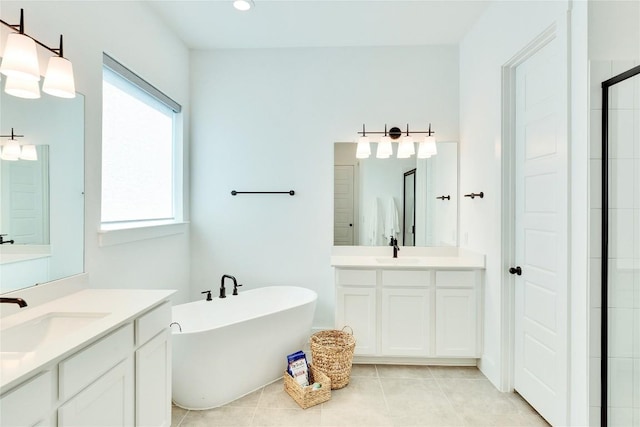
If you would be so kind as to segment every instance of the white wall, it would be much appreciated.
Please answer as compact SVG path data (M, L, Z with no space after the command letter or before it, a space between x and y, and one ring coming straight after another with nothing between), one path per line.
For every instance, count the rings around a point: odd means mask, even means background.
M16 2L2 0L2 20L18 23L20 7L25 8L25 32L55 47L60 33L64 34L65 54L73 63L77 91L85 94L85 271L89 273L91 286L103 288L152 288L179 289L176 301L187 299L189 272L189 254L188 233L107 247L98 247L98 231L100 223L101 174L101 115L102 51L107 52L183 105L186 119L189 111L189 52L143 2L61 1L34 1ZM42 73L47 63L41 60Z
M192 289L194 298L200 290L217 288L222 273L234 274L248 288L277 284L294 284L314 289L319 295L314 326L333 327L334 312L333 271L329 264L333 237L333 142L354 141L364 122L371 131L382 131L384 124L420 128L431 122L439 140L458 140L458 51L456 46L427 47L228 50L193 52L191 58L192 118ZM296 195L230 195L230 191L287 191L296 190Z

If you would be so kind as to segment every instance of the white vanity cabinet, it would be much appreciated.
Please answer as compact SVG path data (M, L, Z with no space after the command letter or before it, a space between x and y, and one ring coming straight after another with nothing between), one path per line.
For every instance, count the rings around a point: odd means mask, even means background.
M340 329L347 325L352 328L356 339L355 356L364 356L363 360L374 358L403 358L412 360L458 358L479 358L481 353L481 330L482 322L479 304L481 300L482 278L481 270L462 270L383 268L338 268L336 270L336 328Z
M381 270L381 291L382 299L380 319L381 323L381 354L387 356L409 356L424 357L430 355L431 327L431 294L429 286L431 280L429 271Z
M43 426L50 425L62 427L110 426L171 426L171 349L169 325L171 321L171 309L169 301L161 301L145 311L139 312L96 341L67 354L34 372L30 379L12 388L0 397L0 426Z
M338 284L336 292L339 303L336 307L336 324L349 326L357 337L357 344L355 350L355 355L375 355L377 351L377 300L376 289L377 275L375 270L363 270L337 269L336 274L336 280Z

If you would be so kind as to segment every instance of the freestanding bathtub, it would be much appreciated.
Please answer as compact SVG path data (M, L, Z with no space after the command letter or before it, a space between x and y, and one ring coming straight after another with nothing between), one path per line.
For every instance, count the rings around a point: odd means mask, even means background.
M172 328L172 399L176 405L186 409L204 410L224 405L280 378L286 368L287 362L286 356L303 348L309 337L317 296L315 292L305 288L289 286L273 286L238 292L237 296L229 295L223 299L215 297L210 301L203 300L174 306L172 310L173 321L180 325L182 333L175 324Z

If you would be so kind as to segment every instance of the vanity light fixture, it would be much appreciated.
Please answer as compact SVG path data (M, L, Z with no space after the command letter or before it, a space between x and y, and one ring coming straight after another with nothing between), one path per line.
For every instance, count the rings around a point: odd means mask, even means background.
M415 149L414 140L412 134L426 134L424 140L420 142L417 155L418 158L428 158L437 154L436 140L433 135L435 132L431 130L431 123L427 131L409 131L408 123L404 137L402 131L397 127L392 127L388 132L386 123L384 132L366 132L364 123L363 130L357 133L361 135L356 152L356 158L368 158L371 153L369 142L367 134L385 134L379 141L376 153L376 157L382 159L389 158L393 153L391 142L395 140L399 142L397 154L397 158L408 158L416 154Z
M255 5L253 0L234 0L233 5L237 10L242 11L247 11L249 10Z
M0 152L0 159L10 161L26 160L33 161L37 161L37 153L35 145L27 144L21 145L16 138L23 138L25 135L15 135L13 127L11 130L11 135L0 135L0 138L11 138L5 143L0 144L1 151Z
M429 128L425 137L423 141L419 143L417 158L429 158L434 155L437 155L437 147L435 138L432 133L436 133L431 130L431 124L429 124Z
M371 153L369 138L370 137L366 136L365 126L363 123L363 128L362 135L359 139L356 150L356 158L360 159L369 157Z
M63 55L63 36L60 35L59 48L52 48L44 44L33 37L24 33L24 12L21 8L20 17L20 23L15 25L10 24L0 19L1 23L17 32L8 35L4 52L4 56L0 65L0 73L6 75L5 92L14 96L25 98L36 98L40 96L37 87L40 80L40 70L36 48L36 44L55 54L49 61L42 89L44 92L58 97L69 98L75 97L75 88L72 64Z

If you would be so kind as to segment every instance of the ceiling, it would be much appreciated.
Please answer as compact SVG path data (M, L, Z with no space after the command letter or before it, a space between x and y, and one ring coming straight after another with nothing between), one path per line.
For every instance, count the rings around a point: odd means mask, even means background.
M491 2L482 0L265 0L255 0L255 5L249 12L241 12L234 9L231 0L147 0L150 6L171 29L192 49L252 48L306 47L364 46L391 46L441 44L457 44Z

